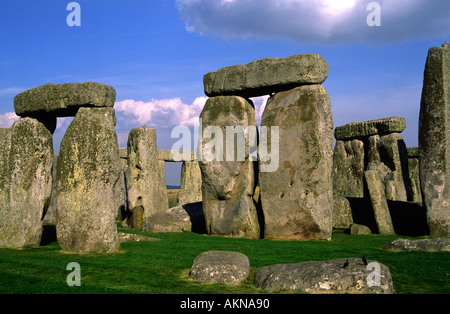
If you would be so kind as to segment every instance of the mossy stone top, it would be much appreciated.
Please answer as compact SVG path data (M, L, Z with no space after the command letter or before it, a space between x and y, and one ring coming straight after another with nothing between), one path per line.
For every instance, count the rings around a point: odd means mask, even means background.
M29 116L33 117L47 114L59 117L74 116L80 107L114 107L116 95L115 89L110 86L93 82L85 82L87 83L46 84L23 92L17 95L14 99L14 107L15 111L18 116Z

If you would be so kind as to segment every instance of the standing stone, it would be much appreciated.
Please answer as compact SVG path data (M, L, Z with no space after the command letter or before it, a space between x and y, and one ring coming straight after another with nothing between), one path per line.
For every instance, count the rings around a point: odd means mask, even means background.
M6 147L8 143L8 133L10 133L10 151L2 151L1 158L2 174L1 193L2 203L0 223L0 246L17 247L36 246L40 244L42 233L42 218L49 205L52 185L52 177L53 147L52 136L48 129L36 119L28 118L21 118L14 123L9 132L3 132ZM6 161L5 155L10 155Z
M51 195L50 202L43 221L44 224L56 224L57 220L56 201L56 190L57 186L56 181L57 167L57 161L58 155L54 154L53 158L52 175L53 175L52 190Z
M420 185L419 160L420 156L418 147L407 148L408 156L408 163L409 173L410 187L411 201L415 203L422 203L422 195Z
M190 203L201 202L202 200L202 185L201 172L199 164L197 161L184 161L182 166L181 173L181 188L177 196L177 205L181 205Z
M445 43L442 47L433 47L429 49L424 75L424 80L419 121L420 179L424 205L426 209L431 236L446 237L450 236L450 126L450 51L449 44Z
M147 125L130 130L127 146L128 150L128 166L126 175L128 202L128 208L131 212L128 225L132 228L147 230L147 226L150 222L151 216L168 208L168 198L164 178L161 178L158 156L156 138L156 130L148 128Z
M252 129L256 132L255 110L253 105L249 100L236 96L219 96L208 99L200 116L202 123L201 156L200 166L202 174L202 189L203 209L208 234L236 237L259 238L260 232L256 208L253 199L256 183L256 173L253 162L250 157L250 137L247 132L244 137L242 132L237 135L237 141L234 134L227 135L227 131L234 127L238 130Z
M390 172L384 179L386 190L386 197L388 200L401 201L407 202L406 201L411 200L410 191L410 185L408 163L408 155L405 143L402 136L398 133L393 133L381 136L378 144L381 162L385 164L389 168Z
M76 252L117 252L120 248L118 234L115 220L118 213L116 192L120 183L122 169L120 161L117 137L114 127L116 123L114 108L80 108L67 130L61 143L60 152L57 164L57 209L58 219L56 228L58 241L63 251Z
M364 164L365 160L364 145L362 141L357 139L344 141L340 140L336 142L333 158L333 191L335 196L357 197L360 198L364 197Z
M388 204L386 198L384 185L377 171L375 170L367 170L365 173L365 177L369 194L371 201L375 219L378 229L379 234L395 234L391 217L389 210Z
M11 210L10 203L10 180L11 182L10 173L9 158L11 147L11 130L7 128L0 128L0 247L5 247L9 246L10 241L9 236L11 232L10 230L11 226L11 221L14 217Z
M333 197L332 171L333 159L333 122L328 93L322 85L308 85L295 88L288 91L278 93L269 98L262 119L261 125L269 127L279 126L279 165L278 170L271 172L260 172L260 193L265 222L265 237L276 239L331 239L332 225ZM272 151L277 149L272 143L274 139L269 139L268 146Z
M334 196L333 211L333 228L338 229L348 229L353 223L352 211L349 200L347 198L340 196Z

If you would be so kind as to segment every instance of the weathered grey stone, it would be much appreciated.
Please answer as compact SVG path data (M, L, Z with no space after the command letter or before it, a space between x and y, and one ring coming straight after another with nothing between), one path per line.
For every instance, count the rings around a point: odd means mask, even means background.
M418 239L414 240L408 239L397 239L383 246L382 248L387 250L396 251L416 251L437 252L439 251L450 252L450 238L432 238L428 239Z
M217 284L238 285L247 279L250 273L250 263L248 257L242 253L225 251L208 251L200 254L195 259L190 272L190 276L196 280L202 282Z
M116 219L118 213L116 192L121 182L122 169L120 163L117 135L114 128L116 122L114 108L80 108L67 130L61 143L60 152L57 164L57 207L58 219L56 227L58 241L63 251L76 252L117 252L120 248L115 218Z
M322 85L309 85L300 87L287 91L278 93L269 98L261 122L261 127L279 127L279 166L277 170L272 172L260 171L259 181L262 207L264 214L265 225L264 232L266 238L281 239L331 239L332 225L333 195L332 171L333 157L333 122L328 93ZM272 143L273 138L269 137L268 146L272 151L278 149ZM266 163L260 155L260 169Z
M50 202L44 217L43 223L46 224L56 224L57 220L56 199L56 193L57 183L56 179L57 171L57 163L58 155L54 154L53 158L52 173L53 179L52 184L52 188Z
M427 214L431 236L446 237L450 236L450 182L450 58L450 49L447 44L442 47L433 47L429 49L424 75L424 79L419 120L420 179L423 201Z
M276 92L288 90L301 85L310 84L320 84L324 82L328 76L329 67L326 61L318 54L304 54L278 59L268 58L254 61L246 65L238 65L222 68L215 72L210 72L204 76L204 88L206 96L235 95L245 97L252 97L266 95Z
M168 208L168 198L164 178L161 178L161 173L159 167L159 162L157 153L156 130L143 126L141 127L132 129L129 134L128 143L128 165L126 174L128 207L131 213L129 219L129 227L146 230L150 222L149 217Z
M1 182L0 235L0 246L13 247L39 246L42 234L42 218L49 205L53 178L52 174L53 148L52 136L48 129L36 119L28 118L21 118L14 123L9 131L2 131L2 148L7 148L10 144L10 150L2 151L0 159L2 177Z
M415 203L422 203L422 194L420 186L420 179L419 166L420 164L418 154L418 147L416 152L408 149L408 165L409 171L410 191L411 201Z
M334 196L333 209L333 228L338 229L348 229L353 222L352 211L350 205L350 203L347 198L340 196Z
M190 203L201 202L202 200L202 180L200 167L198 161L189 162L185 161L182 166L181 173L181 187L177 195L177 205L181 205Z
M333 191L335 196L357 197L361 198L364 197L364 181L365 159L364 145L362 141L357 139L345 141L336 141L336 143L333 155Z
M196 159L195 152L182 151L162 150L158 150L158 159L162 161L169 162L193 161Z
M410 185L408 163L408 155L406 145L402 136L398 133L392 133L387 135L381 136L378 144L379 148L381 162L385 164L392 171L384 178L386 189L386 198L390 200L399 201L407 201L411 200L410 191Z
M280 264L268 266L258 269L255 273L255 283L256 287L266 290L276 291L283 290L297 290L312 293L350 293L357 294L361 293L368 294L393 294L393 286L392 277L388 267L375 261L368 261L369 266L378 265L380 270L379 284L369 281L373 269L364 265L361 258L344 258L325 261L312 261L289 264ZM349 265L344 267L344 263Z
M371 230L367 226L359 224L354 223L349 227L350 234L355 235L367 235L372 234Z
M202 202L196 202L187 204L179 205L157 213L150 216L146 225L146 230L153 233L182 232L192 232L205 234L206 232L205 222L203 212Z
M227 127L241 127L246 130L251 127L256 131L255 111L253 105L246 99L236 96L219 96L208 99L200 116L202 120L203 136L201 140L201 155L202 159L199 164L202 172L202 192L203 208L208 234L236 237L260 238L260 231L257 213L253 198L256 182L256 172L249 153L251 147L248 133L239 139L246 140L238 146L239 140L235 141L234 133L227 138ZM238 154L238 149L242 149L242 154ZM227 152L230 156L233 151L231 158L227 158ZM207 136L210 130L211 136ZM219 140L222 135L223 141Z
M365 173L365 178L371 201L376 223L380 234L395 234L392 221L389 210L388 204L386 198L384 189L384 185L377 171L375 170L366 170Z
M406 121L404 118L396 117L374 120L363 122L354 123L354 122L335 128L335 138L338 140L342 140L370 136L377 134L381 135L385 134L394 133L399 133L403 132L406 128Z
M48 84L25 91L15 96L14 101L14 106L16 114L20 116L41 116L45 113L45 117L53 117L74 116L80 107L113 107L115 102L116 93L114 88L110 86L93 82L88 82L84 83Z

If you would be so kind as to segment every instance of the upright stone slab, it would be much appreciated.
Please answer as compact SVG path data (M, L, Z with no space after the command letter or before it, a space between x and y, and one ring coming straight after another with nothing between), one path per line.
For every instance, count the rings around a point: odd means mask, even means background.
M0 223L0 246L17 247L36 246L40 244L42 233L42 218L49 205L52 185L52 177L53 147L52 136L48 129L36 119L28 118L21 118L14 123L9 132L4 132L4 139L7 145L7 133L10 133L10 152L2 151L2 170L1 199L2 203ZM8 160L4 159L8 155Z
M205 94L209 97L227 95L236 95L244 97L252 97L266 95L276 92L288 90L300 85L311 84L320 84L324 82L328 76L329 67L326 61L318 54L302 54L279 59L267 58L254 61L246 65L236 65L219 69L218 71L209 73L204 76L204 84Z
M12 214L10 203L10 180L11 182L10 173L9 158L11 147L11 134L10 129L6 128L0 128L0 247L6 247L10 246L10 229L12 224L11 221L14 217Z
M128 208L131 212L128 225L133 228L146 230L152 215L162 212L168 208L168 198L164 179L161 175L159 164L156 139L156 130L143 126L131 130L129 134L127 146L128 150L128 166L126 174L128 204Z
M379 233L389 235L395 233L388 205L386 198L384 185L377 171L375 170L366 170L365 173L365 177L369 194L371 201L375 219Z
M198 161L185 161L182 166L181 173L181 188L177 196L177 205L181 205L190 203L201 202L202 200L202 183L201 172L200 167Z
M409 173L411 197L412 197L411 201L417 203L422 203L422 194L420 186L420 176L419 169L420 161L419 163L420 158L419 151L418 147L411 147L407 149L408 157L408 163Z
M386 188L386 196L387 200L402 201L406 202L413 199L410 192L410 184L408 164L408 155L406 145L401 134L397 133L392 133L390 134L381 136L379 142L379 149L381 162L385 164L390 170L390 172L384 180Z
M265 223L265 237L276 239L331 239L333 202L332 166L333 162L333 122L328 93L322 85L308 85L295 88L288 91L278 93L269 98L261 122L262 127L279 127L279 165L278 170L271 172L260 172L260 178L261 200ZM270 150L278 149L272 143L274 139L270 138L268 146Z
M446 237L450 236L450 126L450 47L447 41L443 46L430 48L426 62L419 120L420 179L424 205L426 209L431 236Z
M335 196L357 197L360 198L364 197L364 178L365 158L364 143L360 140L354 139L345 141L341 140L336 141L333 158L333 191Z
M118 252L120 246L116 224L116 219L118 211L117 193L120 189L122 174L117 137L114 127L116 123L114 108L80 108L67 130L61 143L60 152L57 164L57 207L58 219L56 227L58 241L63 251L74 252Z
M200 116L202 120L203 136L200 143L202 160L199 162L202 174L202 189L203 209L208 234L235 237L260 238L260 231L256 209L253 199L256 183L256 172L249 153L249 135L241 132L237 137L233 134L227 135L227 131L234 127L238 130L242 127L241 131L252 128L256 132L255 111L253 105L249 100L236 96L219 96L208 99Z

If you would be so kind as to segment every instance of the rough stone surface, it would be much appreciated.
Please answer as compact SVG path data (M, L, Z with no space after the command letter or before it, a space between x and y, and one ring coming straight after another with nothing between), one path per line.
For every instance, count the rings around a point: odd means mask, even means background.
M431 236L446 237L450 236L450 182L450 64L450 48L444 46L430 48L426 62L419 120L420 179L424 206L426 207Z
M246 280L250 273L250 263L248 257L242 253L225 251L207 251L196 257L191 269L190 276L196 280L202 282L217 284L238 285Z
M129 134L128 143L128 166L126 174L128 207L130 214L128 225L132 228L147 230L147 226L150 222L149 217L168 208L168 198L164 178L161 178L161 173L159 167L159 162L157 153L156 130L143 126L131 130Z
M392 117L390 118L380 119L363 122L351 123L335 128L335 138L338 140L342 140L370 136L377 134L383 135L384 134L394 133L399 133L403 132L406 128L406 121L404 118L396 117Z
M188 162L184 161L182 166L181 173L181 187L177 195L177 205L181 205L190 203L201 202L202 200L202 183L201 170L198 162L196 161Z
M115 102L116 93L114 88L110 86L93 82L84 83L48 84L25 91L17 95L14 99L14 108L17 115L22 116L42 116L44 113L47 117L51 116L55 117L74 116L80 107L113 107Z
M43 223L46 224L56 224L57 220L56 199L56 193L57 183L56 179L57 169L57 163L58 155L54 154L53 158L52 173L53 178L51 195L50 202L44 217Z
M329 67L326 61L318 54L302 54L279 59L268 58L254 61L246 65L238 65L222 68L215 72L210 72L204 76L204 88L206 96L235 95L245 97L252 97L265 95L290 89L301 85L310 84L320 84L324 82L328 76Z
M347 229L353 223L352 212L350 205L350 203L347 198L340 196L334 196L333 209L333 228L338 229Z
M283 290L297 290L315 294L324 293L330 293L393 294L393 286L392 277L388 267L375 261L368 261L369 265L373 262L377 263L380 268L380 285L369 286L367 279L373 270L364 265L361 258L346 258L323 261L313 261L290 264L279 264L265 267L258 269L255 273L255 283L256 287L266 290L276 291ZM345 262L348 262L348 266L344 267Z
M206 232L205 222L203 212L202 202L193 203L185 204L173 207L150 216L146 225L146 230L150 232L156 233L179 232L192 232L205 234Z
M419 171L420 163L418 148L408 148L408 166L409 170L410 190L411 201L415 203L422 203L422 194L420 184L420 175Z
M366 170L365 173L365 178L367 185L372 206L379 234L395 234L395 233L386 198L383 183L377 171L375 170Z
M250 148L248 133L245 137L245 149L242 160L237 155L238 149L236 144L240 141L235 140L235 135L229 140L226 135L226 127L230 126L247 128L252 125L256 131L255 111L253 105L245 99L237 96L219 96L208 99L200 116L202 120L203 134L201 141L202 159L199 164L202 172L202 192L203 208L208 234L236 237L260 238L260 231L256 207L253 200L256 183L256 171L249 155ZM226 154L231 152L234 148L233 161L227 160ZM213 131L210 137L206 137L208 128ZM224 141L219 141L221 134Z
M2 131L4 143L8 147L8 132L10 136L10 150L2 152L1 156L2 176L1 185L2 195L0 215L0 246L15 247L36 246L40 244L42 233L42 219L49 205L52 186L52 179L53 147L52 136L48 129L36 119L28 118L21 118L14 123L9 132Z
M114 108L80 108L77 114L69 126L62 141L57 164L57 211L58 215L57 232L58 241L63 251L76 252L117 252L120 248L116 223L118 208L116 192L120 183L122 169L120 163L117 136L114 128L116 122Z
M3 247L9 246L10 241L8 234L10 233L9 229L11 225L11 220L15 218L12 214L10 203L10 199L11 173L9 165L10 161L9 157L11 149L11 130L7 128L0 128L0 246Z
M429 239L419 239L415 240L407 239L397 239L390 243L389 243L382 247L384 249L394 251L421 251L434 252L441 251L450 252L450 238L431 238Z
M158 159L167 162L172 162L189 161L193 161L196 159L195 152L183 151L162 150L158 150ZM180 156L181 160L178 160Z
M332 230L333 191L332 176L333 154L333 122L328 93L322 85L309 85L300 87L287 91L278 93L269 98L262 119L261 125L270 128L274 126L279 126L279 166L277 170L272 172L266 172L260 171L259 181L261 202L265 220L264 237L278 239L330 239ZM273 139L269 137L267 148L276 151L276 146L271 144ZM260 169L265 162L260 154Z
M392 133L387 135L381 136L378 144L381 162L387 166L390 171L386 177L382 178L385 184L386 190L386 198L395 201L407 201L411 200L411 196L408 163L408 155L406 145L402 136L398 133Z
M335 196L358 197L364 197L364 181L365 159L364 144L361 140L353 139L354 140L342 141L340 140L336 142L333 158L333 191Z
M365 235L372 234L371 230L367 226L353 223L349 228L350 234L355 235Z

